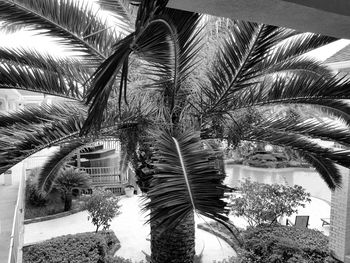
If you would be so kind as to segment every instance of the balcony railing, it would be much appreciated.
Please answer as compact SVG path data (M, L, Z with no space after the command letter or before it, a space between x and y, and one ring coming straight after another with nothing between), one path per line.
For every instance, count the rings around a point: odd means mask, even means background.
M24 180L25 174L22 172L19 185L17 200L15 208L15 212L13 222L10 243L10 248L9 252L8 263L22 263L22 254L23 240L24 228L23 224L24 220L24 193L25 185Z
M127 174L123 175L120 174L119 167L94 167L90 168L82 167L79 169L82 170L89 174L92 181L92 185L96 186L99 185L118 185L125 184L128 182L128 178Z
M115 149L116 151L120 151L120 141L114 138L104 138L103 140L99 140L93 143L95 145L103 145L103 148L106 149Z

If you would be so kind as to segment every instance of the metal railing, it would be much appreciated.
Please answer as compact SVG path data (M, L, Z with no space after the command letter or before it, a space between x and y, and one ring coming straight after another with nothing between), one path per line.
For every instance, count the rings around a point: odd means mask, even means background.
M116 139L112 138L104 138L103 140L99 140L95 142L94 141L94 145L103 145L103 148L106 149L115 149L116 151L120 151L120 141Z
M111 185L124 184L128 182L128 176L126 175L121 175L118 167L81 167L80 170L82 170L89 174L92 181L92 185Z
M8 263L22 263L22 252L23 243L24 225L23 226L24 219L24 191L25 185L24 180L25 174L23 170L20 179L17 199L13 221L10 243L10 248L9 252Z

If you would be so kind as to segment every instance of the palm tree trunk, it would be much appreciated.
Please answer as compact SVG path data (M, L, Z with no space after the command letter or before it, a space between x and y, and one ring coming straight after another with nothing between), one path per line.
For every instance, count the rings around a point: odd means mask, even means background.
M155 223L151 220L151 262L154 263L193 263L195 252L195 230L194 213L192 212L174 229L170 229L163 232L161 234L155 231Z
M69 211L71 209L72 205L72 192L70 191L68 192L66 192L64 196L64 211Z

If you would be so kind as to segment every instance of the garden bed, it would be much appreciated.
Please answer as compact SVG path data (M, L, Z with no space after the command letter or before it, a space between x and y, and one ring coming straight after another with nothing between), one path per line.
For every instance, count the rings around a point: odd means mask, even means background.
M36 206L30 205L27 201L25 208L25 219L24 223L27 224L31 223L44 221L62 217L79 212L84 210L85 201L80 198L73 200L72 209L69 211L64 211L64 205L60 198L52 199L46 204L42 206Z

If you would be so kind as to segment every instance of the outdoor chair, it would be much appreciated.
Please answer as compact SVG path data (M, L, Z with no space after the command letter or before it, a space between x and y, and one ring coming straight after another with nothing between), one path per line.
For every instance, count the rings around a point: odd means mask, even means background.
M288 218L286 221L286 225L289 225L294 226L298 228L306 228L308 227L309 217L310 216L296 216L294 225Z

